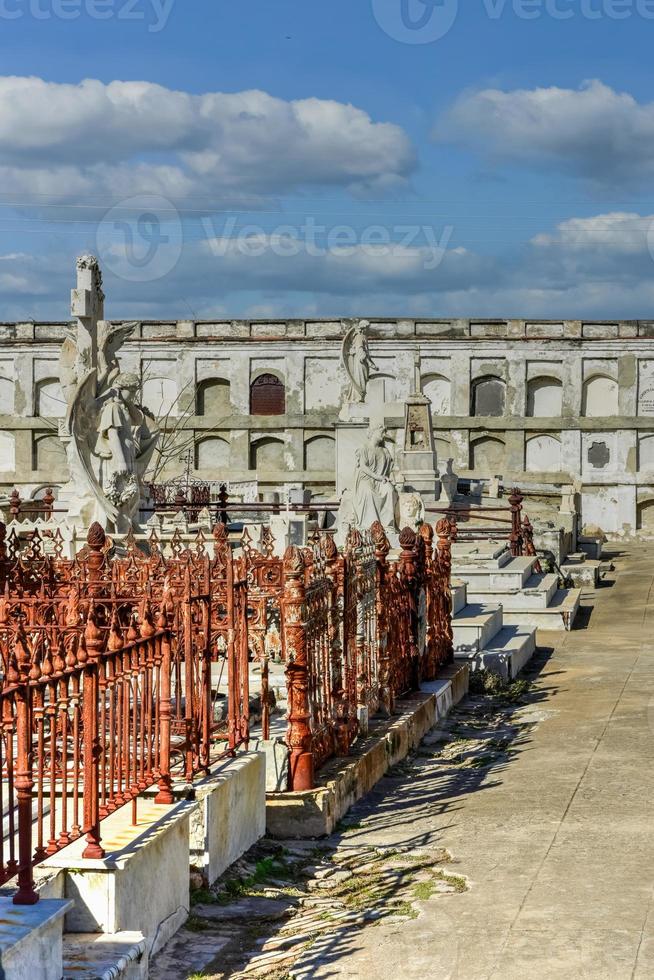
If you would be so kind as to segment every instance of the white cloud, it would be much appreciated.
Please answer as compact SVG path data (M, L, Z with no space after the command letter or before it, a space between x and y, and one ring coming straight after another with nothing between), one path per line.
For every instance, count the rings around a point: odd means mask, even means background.
M496 89L469 91L460 96L434 129L434 138L440 142L453 142L496 159L546 169L551 167L604 184L615 184L626 181L636 184L654 176L654 103L638 103L632 95L616 91L598 80L583 82L579 89L565 89L556 87L503 91Z
M578 289L589 283L607 285L612 283L616 290L631 288L640 283L646 284L654 278L654 215L642 216L636 213L613 212L584 218L572 218L560 223L553 233L539 234L533 238L520 272L528 282L539 276L543 284L565 284L566 288ZM628 305L632 305L633 297L628 297ZM615 301L609 296L612 306Z
M104 262L108 316L131 318L230 318L244 316L460 316L566 318L654 318L654 217L630 213L611 213L571 219L500 256L489 257L461 248L448 248L442 253L425 245L374 246L358 244L344 248L307 248L307 243L294 236L261 234L245 242L239 238L215 238L185 243L174 269L160 279L133 283L118 278ZM62 248L44 256L16 253L0 256L0 319L67 319L67 298L74 276L74 253Z
M648 245L648 240L654 221L654 216L642 216L636 213L622 212L611 212L586 218L572 218L560 223L554 233L542 233L531 239L534 245L544 247L556 245L585 248L598 248L615 253L627 253L631 254L635 251L644 251Z
M83 80L80 84L60 84L33 77L0 77L0 179L4 193L64 203L86 200L108 205L125 196L158 193L177 202L257 201L261 195L335 186L348 188L357 193L393 187L406 180L416 164L413 148L401 126L372 120L366 112L349 104L313 98L286 101L257 90L234 93L212 92L196 95L145 82Z

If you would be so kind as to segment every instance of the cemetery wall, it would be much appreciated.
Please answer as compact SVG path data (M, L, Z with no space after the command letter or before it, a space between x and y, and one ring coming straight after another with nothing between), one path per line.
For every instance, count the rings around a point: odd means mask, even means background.
M500 476L523 485L560 487L582 481L582 521L613 533L654 527L654 321L392 320L371 321L367 336L377 368L370 378L368 400L386 402L386 421L392 433L402 427L405 399L414 389L418 369L423 390L432 400L438 464L451 457L461 478ZM335 425L348 382L340 361L344 327L338 320L282 320L278 321L142 322L120 352L121 367L142 377L143 403L159 416L168 432L165 468L157 478L180 474L187 459L194 478L258 481L261 491L305 486L327 499L333 498L335 481ZM49 485L61 486L67 478L66 458L56 430L66 408L58 379L58 359L66 323L13 323L0 325L0 490L19 486L24 497L37 496Z

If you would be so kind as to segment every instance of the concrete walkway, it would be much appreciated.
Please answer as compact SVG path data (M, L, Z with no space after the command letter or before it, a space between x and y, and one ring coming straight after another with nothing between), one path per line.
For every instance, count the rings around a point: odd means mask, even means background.
M400 926L384 924L360 933L357 944L329 966L318 966L314 976L396 978L449 977L465 980L511 980L588 977L594 980L653 977L654 969L654 548L639 546L617 558L615 583L595 593L588 628L555 637L542 633L540 644L557 643L551 657L537 661L533 703L518 719L530 729L517 738L504 765L490 768L478 782L463 770L450 782L438 766L390 792L379 792L360 809L361 826L356 835L365 835L366 843L445 847L452 854L458 872L469 878L467 893L423 903L420 917Z
M616 557L617 574L585 602L586 629L539 636L542 652L531 664L532 687L525 696L505 699L470 698L453 714L444 733L433 732L415 758L397 768L350 813L349 829L325 841L330 869L307 870L315 879L302 884L299 895L323 895L320 914L300 896L293 914L305 922L297 957L279 972L268 962L267 977L322 979L342 977L399 980L555 980L559 978L622 980L654 977L654 550L638 545ZM378 876L370 893L386 897L374 900L359 920L330 925L330 907L339 900L345 909L366 909L365 894L353 903L352 869L357 861ZM267 961L249 953L241 935L239 969L229 968L219 954L206 970L205 976L259 976ZM267 933L259 949L273 951L293 943L293 919ZM406 862L413 860L434 877L419 885L407 878ZM331 881L344 881L340 899L318 891ZM176 975L162 964L152 975L161 978ZM176 962L190 963L182 940ZM309 939L310 923L321 935ZM371 859L371 848L379 857L379 867Z

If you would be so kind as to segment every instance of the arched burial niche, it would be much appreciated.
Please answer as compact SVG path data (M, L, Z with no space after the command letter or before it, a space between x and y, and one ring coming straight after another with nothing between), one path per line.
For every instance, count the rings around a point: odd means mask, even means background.
M540 376L529 381L527 389L527 416L539 418L559 418L562 413L562 382L557 378L546 376Z
M503 380L494 376L486 376L476 380L472 386L472 415L484 417L500 417L505 414L506 396L506 386Z
M264 373L257 376L252 382L250 388L250 414L265 416L284 415L286 410L286 396L284 382L273 373Z
M15 404L15 383L13 379L2 376L0 376L0 414L9 414L14 412Z
M142 386L142 404L157 417L179 414L177 382L174 378L154 375L149 372L153 369L148 366L144 368Z
M199 383L196 390L196 416L225 416L231 413L230 384L228 380L220 378L211 378Z
M304 469L308 471L324 471L335 472L335 441L332 437L319 435L311 438L306 441L304 448Z
M46 434L35 438L33 445L33 458L32 462L34 470L47 473L53 472L58 474L67 469L67 461L64 447L57 435Z
M434 446L437 456L439 467L444 466L445 462L452 456L451 445L448 439L437 436L434 437Z
M35 411L37 416L47 418L61 418L65 416L66 412L66 404L60 382L57 378L47 378L37 382L35 393Z
M505 451L505 443L501 440L487 435L472 442L470 448L470 468L483 477L490 477L501 473L504 465Z
M250 468L262 472L278 471L286 469L284 456L285 444L282 440L272 437L266 436L258 439L253 442L250 448Z
M612 417L618 415L618 384L614 379L603 375L597 375L588 379L583 385L582 415L586 417Z
M527 440L525 452L525 470L529 472L560 472L562 464L561 455L561 443L557 438L544 433Z
M423 377L422 384L423 394L429 398L432 404L432 413L441 416L449 416L451 409L451 383L446 377L434 374Z
M199 470L224 471L230 464L230 443L220 437L210 436L197 441L195 447L195 468ZM222 472L218 472L218 477L222 476Z
M654 472L654 434L650 435L644 435L639 438L638 445L638 470L642 472Z
M15 438L13 433L0 430L0 473L12 473L15 469L16 464L15 451Z
M369 380L365 400L366 404L387 403L392 402L397 400L397 378L393 375L381 373L375 373Z
M637 504L637 529L642 531L654 537L654 499L648 499Z

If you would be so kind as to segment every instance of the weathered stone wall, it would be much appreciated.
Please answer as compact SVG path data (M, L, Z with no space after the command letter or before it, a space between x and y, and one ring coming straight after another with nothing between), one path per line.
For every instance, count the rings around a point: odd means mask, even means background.
M371 378L369 398L383 397L389 405L387 421L391 430L401 427L403 400L414 386L415 358L418 353L423 389L433 401L436 444L441 461L450 455L460 476L487 477L498 474L521 483L560 485L583 480L583 520L615 533L642 525L654 529L654 321L593 322L553 321L407 320L371 321L370 347L378 369ZM213 479L258 480L262 489L306 485L330 498L334 491L334 425L347 380L339 364L343 329L340 321L143 322L120 356L124 369L141 374L147 406L166 418L181 450L191 449L197 476ZM56 377L64 324L0 324L0 486L20 485L26 497L66 480L66 462L56 431L64 406ZM285 413L279 417L250 415L250 384L262 373L275 375L285 386ZM182 464L176 459L167 470L179 472Z

